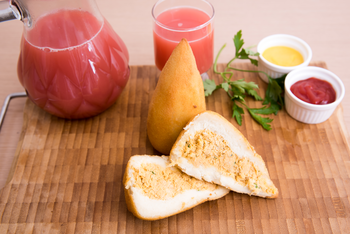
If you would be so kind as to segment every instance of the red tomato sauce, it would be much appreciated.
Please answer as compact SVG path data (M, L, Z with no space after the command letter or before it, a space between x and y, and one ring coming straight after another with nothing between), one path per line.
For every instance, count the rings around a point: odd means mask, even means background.
M336 98L336 93L333 87L329 82L312 77L305 80L302 80L297 82L291 86L291 92L297 97L303 101L307 102L307 103L323 105L321 104L328 104L334 102Z

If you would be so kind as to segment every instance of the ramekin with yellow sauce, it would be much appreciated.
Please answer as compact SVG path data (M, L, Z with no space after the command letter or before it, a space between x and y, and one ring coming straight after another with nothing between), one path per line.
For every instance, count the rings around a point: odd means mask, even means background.
M266 72L271 78L278 78L286 74L295 69L308 66L311 60L312 52L310 46L304 41L297 37L291 35L283 34L277 34L266 37L260 41L257 47L257 51L260 53L259 57L259 61L258 70ZM266 75L262 73L258 73L263 81L268 82L268 79Z

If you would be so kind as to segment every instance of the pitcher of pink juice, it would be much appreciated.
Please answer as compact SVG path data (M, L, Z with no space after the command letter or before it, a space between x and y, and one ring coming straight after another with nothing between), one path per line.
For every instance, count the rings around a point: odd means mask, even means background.
M129 78L129 57L127 49L124 43L100 13L94 0L11 0L7 2L0 2L0 22L13 19L20 19L24 24L17 70L19 79L26 91L28 96L36 105L50 113L59 117L71 119L87 118L99 114L111 106L119 96L126 85Z

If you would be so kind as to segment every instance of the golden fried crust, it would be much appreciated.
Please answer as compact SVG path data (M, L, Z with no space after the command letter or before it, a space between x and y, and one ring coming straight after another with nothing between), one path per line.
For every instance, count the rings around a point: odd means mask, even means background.
M127 181L130 177L132 175L129 175L128 170L128 169L130 166L130 161L128 161L123 178L123 183L125 199L127 205L127 209L136 216L136 217L141 218L139 214L136 209L135 203L134 203L129 189L126 189L126 185Z
M203 83L201 77L197 68L195 59L190 46L185 38L183 39L174 50L161 73L156 87L150 102L147 123L147 130L148 138L154 148L165 155L169 155L171 149L178 136L188 121L198 114L206 110L206 106Z
M278 190L277 191L274 195L266 197L267 198L272 199L277 198L279 193Z

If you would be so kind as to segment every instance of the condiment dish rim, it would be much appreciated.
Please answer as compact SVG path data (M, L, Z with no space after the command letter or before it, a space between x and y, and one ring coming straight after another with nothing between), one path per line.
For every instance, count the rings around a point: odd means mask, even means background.
M305 107L306 108L310 108L316 111L319 110L324 110L332 108L337 105L341 102L345 95L345 87L343 83L339 77L332 72L327 69L319 67L313 66L306 66L308 67L304 67L296 69L287 74L284 84L285 88L285 94L289 95L293 101ZM296 73L299 73L304 71L316 71L325 73L330 77L332 77L332 81L329 80L321 77L314 76L315 78L327 81L334 87L334 83L337 83L340 87L340 91L339 95L340 96L336 95L336 99L334 102L326 104L316 104L308 103L302 100L297 97L292 93L290 87L296 82L293 82L293 76L297 77Z
M292 70L298 69L298 68L307 66L310 62L312 57L312 52L311 48L305 41L298 37L292 35L286 34L274 34L264 38L258 43L257 48L257 52L259 52L259 58L267 65L273 70L277 70L281 72L286 73ZM305 47L307 52L307 56L304 60L304 62L296 66L282 66L271 63L262 56L263 52L259 51L262 43L268 40L270 40L277 37L282 37L294 40L301 44Z

